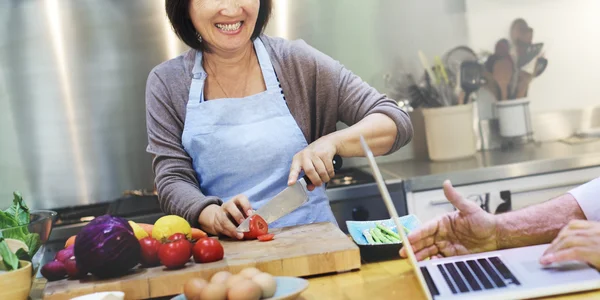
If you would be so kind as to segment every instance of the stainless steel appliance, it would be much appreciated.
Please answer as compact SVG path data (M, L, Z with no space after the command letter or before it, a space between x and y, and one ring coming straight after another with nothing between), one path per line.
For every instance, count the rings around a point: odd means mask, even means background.
M24 1L0 1L0 137L3 143L0 152L0 207L13 190L21 190L33 208L55 208L96 204L119 198L124 190L154 188L150 156L145 152L146 140L144 95L147 76L152 67L187 50L174 35L164 15L164 0L28 0ZM430 55L439 54L456 45L466 43L467 35L462 1L431 0L427 2L403 0L352 1L344 0L275 0L273 17L267 29L268 34L293 39L302 38L311 45L340 61L375 87L385 92L384 75L402 66L401 61L413 61L419 49ZM428 18L417 17L422 12L427 13ZM411 63L403 65L409 70Z

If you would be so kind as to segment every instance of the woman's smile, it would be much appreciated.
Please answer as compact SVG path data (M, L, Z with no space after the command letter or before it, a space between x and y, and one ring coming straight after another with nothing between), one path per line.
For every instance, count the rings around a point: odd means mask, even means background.
M245 21L236 21L238 22L219 23L215 23L214 25L217 29L218 32L228 35L235 35L241 32L243 28L244 22Z

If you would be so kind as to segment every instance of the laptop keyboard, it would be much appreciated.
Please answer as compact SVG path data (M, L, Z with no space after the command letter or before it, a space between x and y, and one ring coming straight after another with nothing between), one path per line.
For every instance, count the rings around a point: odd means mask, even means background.
M459 261L437 265L438 269L448 285L453 294L460 293L467 293L473 291L487 290L497 288L504 288L511 285L517 286L521 284L514 275L506 266L499 257L490 257L473 260Z

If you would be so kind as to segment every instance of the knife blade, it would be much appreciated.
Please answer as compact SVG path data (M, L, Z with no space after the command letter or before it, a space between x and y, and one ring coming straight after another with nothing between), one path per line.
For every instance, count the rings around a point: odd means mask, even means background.
M307 184L310 184L310 181L306 175L293 185L286 188L275 196L261 207L254 214L260 216L269 224L290 213L308 201ZM237 228L237 232L248 232L249 230L250 217L247 217ZM338 170L341 169L342 163L341 156L335 155L333 160L334 170Z

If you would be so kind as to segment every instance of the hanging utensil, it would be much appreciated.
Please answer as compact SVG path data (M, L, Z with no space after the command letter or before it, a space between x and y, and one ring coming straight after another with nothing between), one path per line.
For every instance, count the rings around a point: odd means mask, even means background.
M420 49L418 52L419 59L423 68L424 68L428 75L430 79L430 80L434 80L435 84L437 84L439 83L439 79L436 77L434 75L431 70L432 70L431 66L428 61L425 55L424 54Z
M495 61L492 72L492 75L496 82L500 90L500 95L499 101L506 100L508 99L508 92L509 94L508 88L512 78L513 74L513 69L514 67L512 59L509 57L503 57Z
M483 82L483 68L478 62L474 61L465 61L461 63L460 75L461 73L460 82L461 87L465 94L463 100L459 99L459 104L468 104L469 100L471 94L479 89Z

